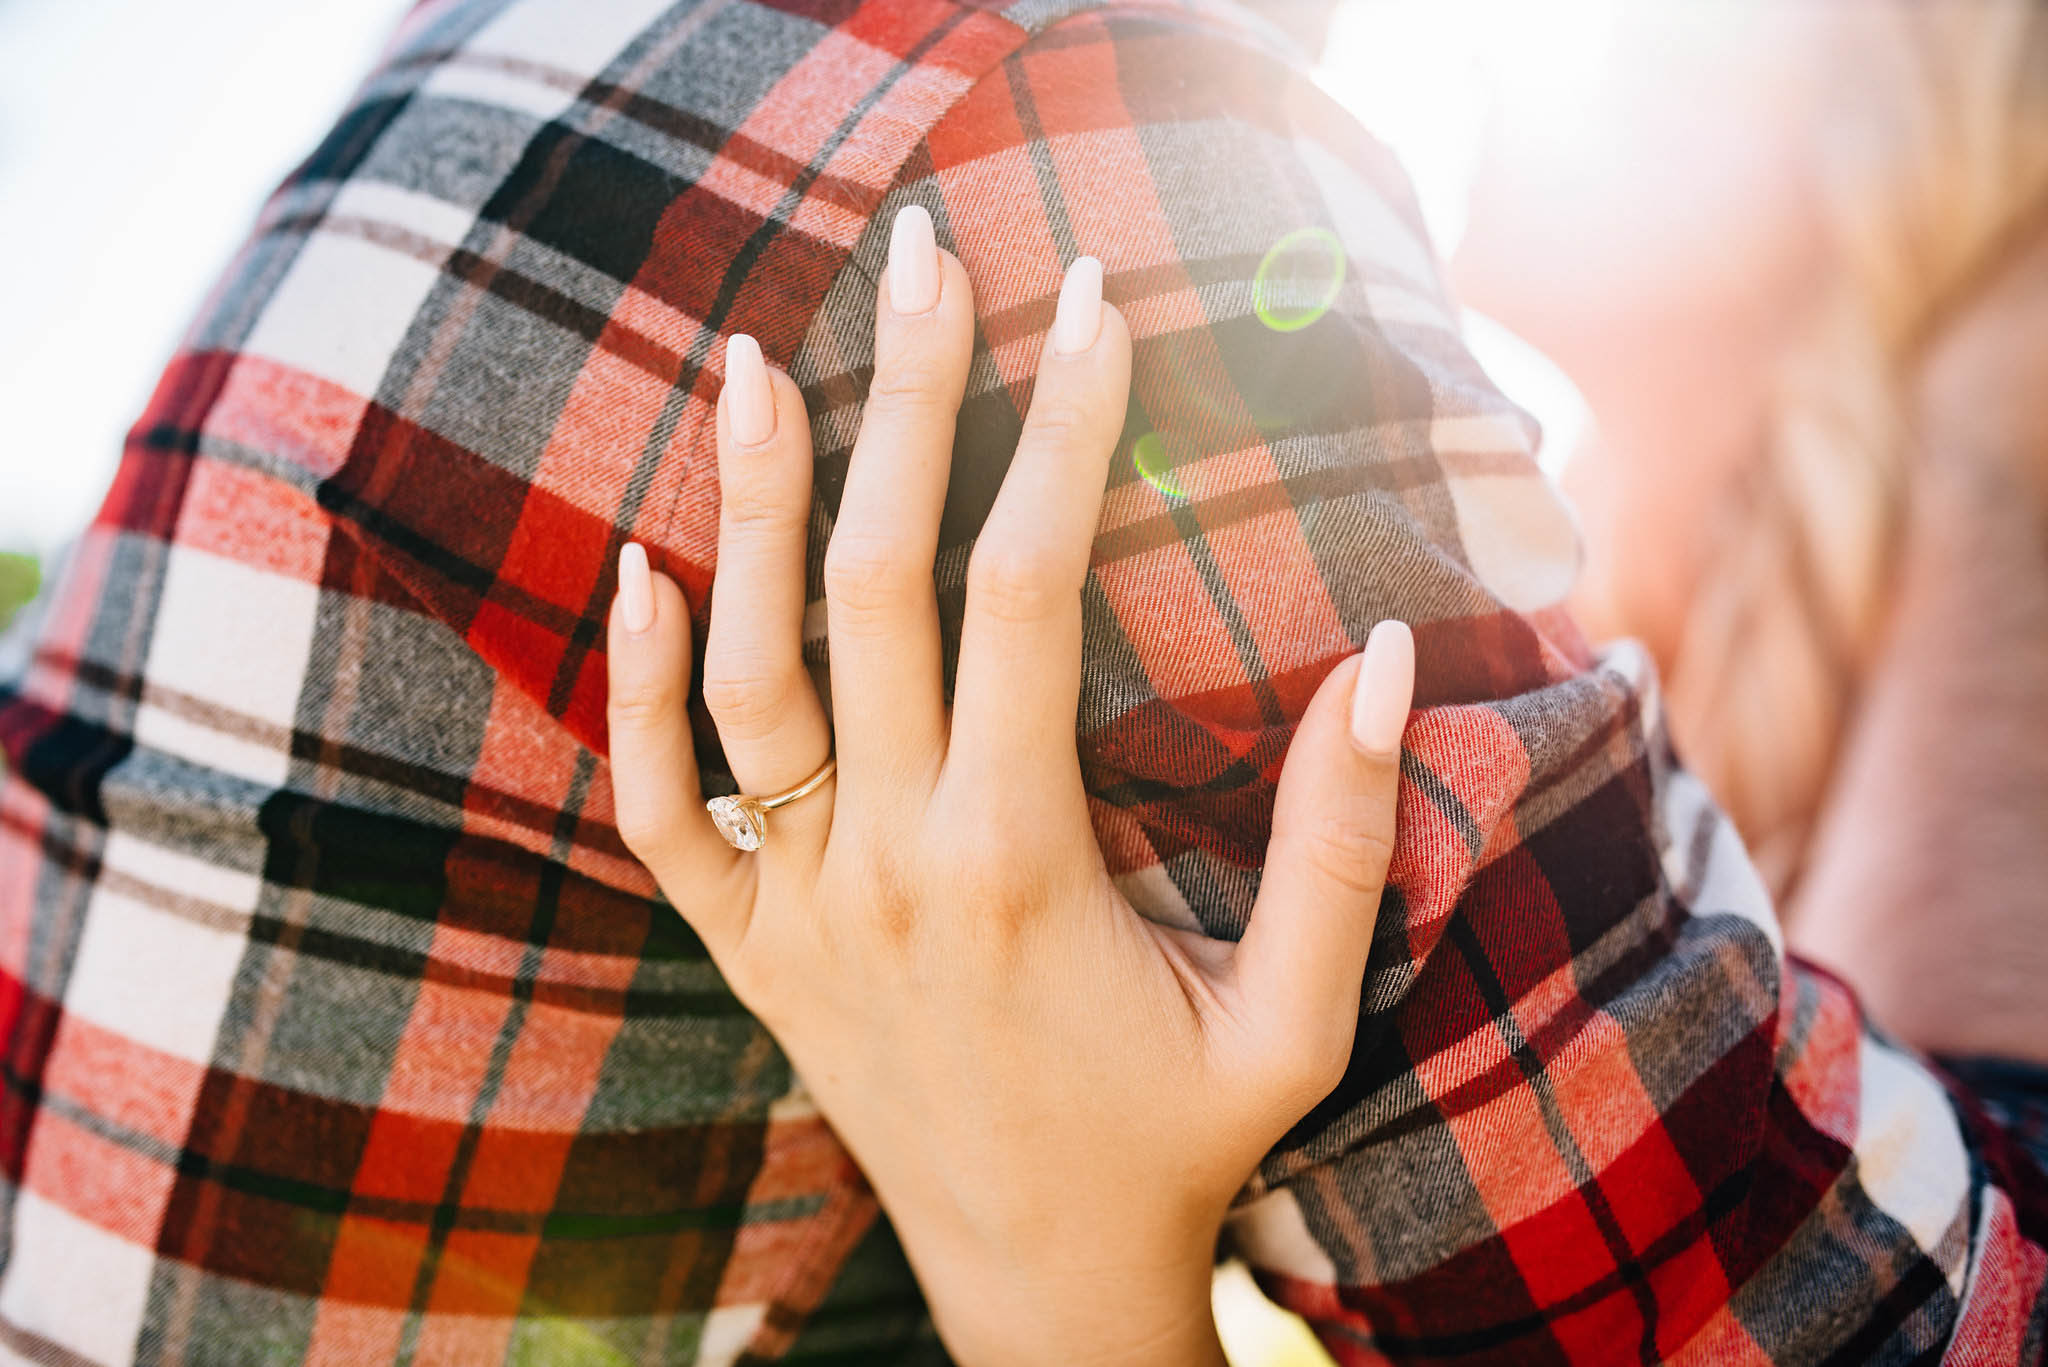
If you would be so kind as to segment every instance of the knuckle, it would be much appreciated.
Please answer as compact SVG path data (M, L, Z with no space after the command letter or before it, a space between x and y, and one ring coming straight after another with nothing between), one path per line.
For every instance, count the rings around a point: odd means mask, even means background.
M904 556L899 548L879 538L857 538L840 535L834 537L825 557L824 584L828 600L855 619L871 619L891 611L929 583L930 568Z
M965 931L966 951L957 961L959 978L985 1001L999 1001L1006 985L1022 980L1034 949L1042 946L1044 920L1041 905L1022 898L1006 897L983 906Z
M1025 938L1057 908L1071 906L1077 898L1060 867L1049 858L1042 832L1019 827L1010 812L964 823L962 837L953 846L962 852L953 868L952 880L968 892L967 902L976 909L973 924L984 948L1001 961L1013 956Z
M878 365L869 387L863 417L863 425L879 417L885 421L922 424L937 422L951 423L958 403L941 383L937 367L919 363L913 355Z
M865 915L858 920L867 935L886 952L900 953L908 949L916 939L925 920L918 897L918 881L913 872L899 856L877 850L865 859L859 883L866 891Z
M792 497L772 479L764 478L757 472L751 476L730 478L721 485L721 513L728 529L745 534L782 534L802 529L809 510L804 503Z
M1339 804L1311 819L1301 836L1302 854L1316 873L1350 892L1365 896L1378 896L1392 848L1390 835L1376 815L1362 804Z
M1072 582L1058 556L1041 550L984 544L977 548L970 561L967 591L976 611L998 620L1027 623L1043 621L1069 603L1079 589L1078 581Z
M1028 424L1032 440L1057 447L1068 447L1091 439L1097 425L1094 412L1080 396L1064 393L1048 394L1041 390L1035 397L1029 413Z
M722 734L754 739L771 731L787 712L792 690L792 679L759 660L741 659L708 664L703 685L704 702Z
M612 729L632 732L649 730L672 719L679 705L679 693L671 682L655 679L644 679L612 684L607 701L608 720Z

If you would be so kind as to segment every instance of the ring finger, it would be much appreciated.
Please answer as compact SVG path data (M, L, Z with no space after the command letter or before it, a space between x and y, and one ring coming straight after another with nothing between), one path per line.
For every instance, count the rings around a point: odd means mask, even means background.
M717 407L721 496L718 558L704 671L704 696L741 792L764 797L803 783L831 753L831 730L801 655L813 453L801 392L785 374L767 367L755 339L735 334L726 347L726 382ZM770 816L778 845L801 834L811 849L821 848L832 805L831 785Z

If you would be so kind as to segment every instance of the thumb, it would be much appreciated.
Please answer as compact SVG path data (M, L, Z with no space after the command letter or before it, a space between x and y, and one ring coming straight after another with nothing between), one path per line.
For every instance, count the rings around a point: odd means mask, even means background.
M1262 887L1236 959L1239 979L1249 1005L1278 1028L1290 1051L1306 1051L1328 1064L1332 1078L1348 1057L1355 1032L1360 989L1395 835L1401 739L1414 693L1413 635L1402 621L1386 620L1374 627L1361 654L1333 670L1310 703L1283 764Z

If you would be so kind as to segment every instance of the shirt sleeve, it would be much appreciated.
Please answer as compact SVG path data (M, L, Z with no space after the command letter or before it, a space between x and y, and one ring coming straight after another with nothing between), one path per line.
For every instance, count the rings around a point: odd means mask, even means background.
M1129 10L1078 16L1050 26L986 78L932 131L892 196L929 205L973 280L984 325L956 456L940 573L941 602L956 623L968 547L1003 475L1064 261L1096 254L1135 338L1134 393L1088 580L1081 746L1099 835L1125 891L1149 915L1228 938L1241 933L1256 891L1279 763L1314 686L1385 616L1408 620L1418 639L1418 699L1403 759L1399 837L1345 1080L1270 1156L1241 1200L1229 1231L1271 1295L1309 1318L1340 1362L2037 1361L2044 1341L2044 1206L2039 1175L1959 1089L1867 1027L1844 986L1787 958L1768 897L1731 826L1670 752L1648 659L1628 643L1593 653L1559 607L1578 563L1572 522L1533 460L1536 431L1475 365L1399 169L1275 47L1187 12ZM819 487L828 521L851 437L825 406ZM803 378L823 397L861 360L857 326L837 346Z

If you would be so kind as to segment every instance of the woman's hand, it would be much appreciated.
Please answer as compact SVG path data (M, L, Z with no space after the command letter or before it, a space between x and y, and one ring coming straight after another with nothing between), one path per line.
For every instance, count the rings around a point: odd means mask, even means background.
M1412 693L1412 641L1400 623L1381 624L1360 659L1340 663L1312 701L1282 775L1265 883L1243 942L1235 945L1148 923L1117 893L1093 838L1075 747L1084 579L1130 376L1126 322L1101 299L1101 265L1084 257L1067 274L1020 445L971 559L955 701L945 707L933 565L957 411L967 378L974 320L967 276L915 207L899 215L878 310L876 371L825 565L837 777L769 816L758 854L729 849L705 813L685 715L690 621L682 593L627 545L609 631L611 752L620 832L705 943L736 994L772 1031L895 1222L948 1346L963 1362L1221 1361L1206 1306L1212 1250L1229 1203L1266 1150L1337 1081L1346 1062L1394 825L1399 744ZM704 696L743 792L768 795L802 782L832 753L834 734L800 657L812 456L801 394L745 336L733 338L719 410L722 512Z

